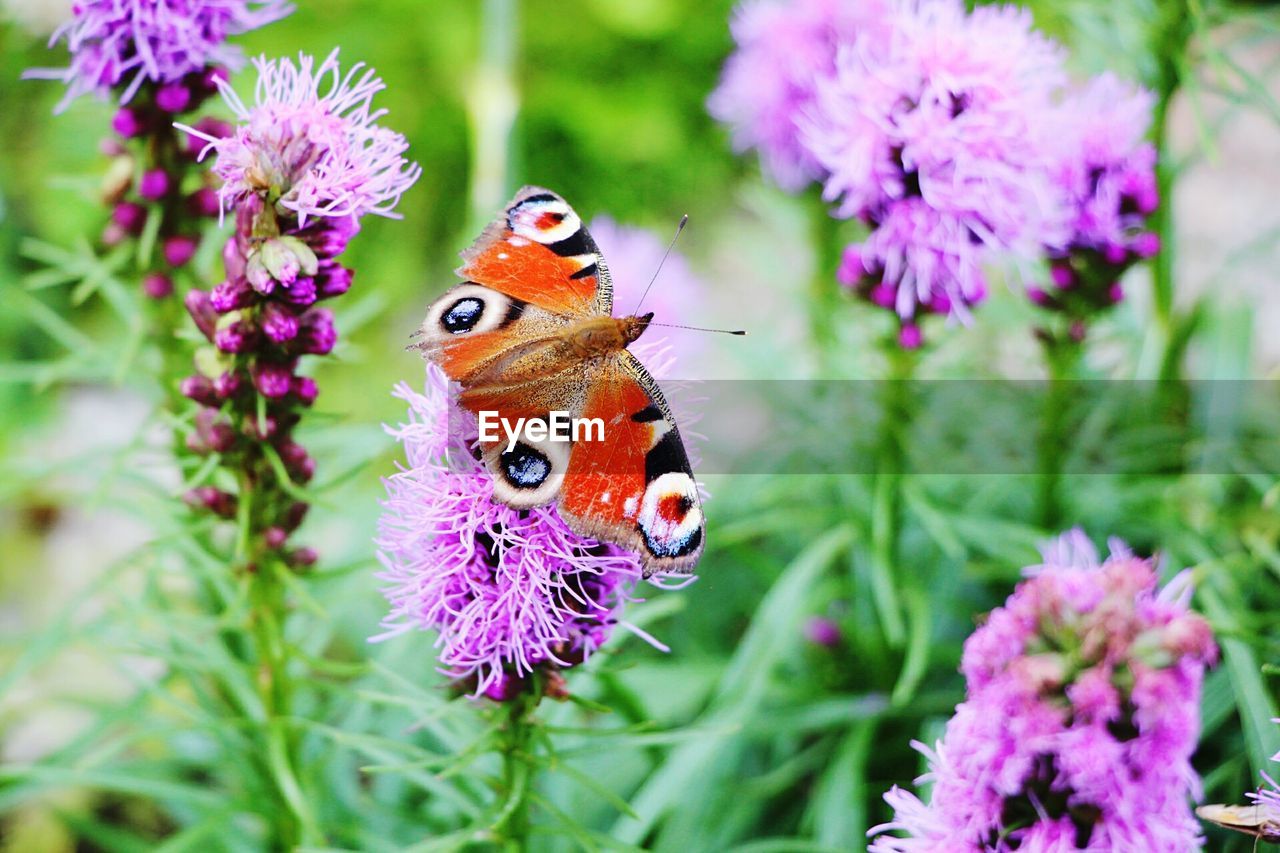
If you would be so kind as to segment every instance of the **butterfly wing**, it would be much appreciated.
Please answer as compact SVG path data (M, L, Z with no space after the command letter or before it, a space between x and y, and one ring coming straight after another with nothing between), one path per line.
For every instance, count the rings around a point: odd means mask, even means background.
M660 571L691 572L700 557L705 543L705 527L697 486L671 410L656 383L636 358L625 350L598 366L599 374L586 389L580 418L602 420L604 441L581 441L574 443L560 492L560 513L578 532L624 546L640 555L646 577Z
M553 313L572 316L610 315L612 307L612 282L601 253L577 214L559 195L540 187L526 186L518 192L506 209L462 255L464 262L456 273L464 279L490 287L516 300L537 306Z

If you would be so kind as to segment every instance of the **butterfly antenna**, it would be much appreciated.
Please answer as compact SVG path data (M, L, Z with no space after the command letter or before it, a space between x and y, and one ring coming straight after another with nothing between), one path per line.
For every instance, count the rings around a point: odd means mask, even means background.
M695 331L726 334L738 336L743 336L747 335L747 330L735 330L719 329L660 323L650 322L647 326L678 329Z
M655 282L665 262L686 224L688 220L688 215L684 214L678 224L674 234L663 255L650 281L646 287L639 301L633 314L638 315L645 298Z

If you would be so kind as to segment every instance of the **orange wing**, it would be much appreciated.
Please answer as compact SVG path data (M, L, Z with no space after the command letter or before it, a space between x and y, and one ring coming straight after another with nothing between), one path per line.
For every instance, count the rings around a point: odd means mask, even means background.
M559 195L540 187L526 186L518 192L503 214L489 225L473 245L462 254L464 263L456 272L462 278L490 287L519 301L535 305L553 313L572 316L609 315L612 307L612 285L608 270L596 244L576 213Z
M560 512L578 532L625 546L641 555L646 577L658 571L688 572L696 565L705 544L705 527L697 486L673 416L655 381L628 351L602 366L588 388L580 417L603 421L603 441L575 441L560 492Z

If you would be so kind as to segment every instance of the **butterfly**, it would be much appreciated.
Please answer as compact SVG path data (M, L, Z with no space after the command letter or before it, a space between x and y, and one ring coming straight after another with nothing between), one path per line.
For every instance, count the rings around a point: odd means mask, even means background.
M1274 808L1264 804L1244 805L1225 805L1215 804L1198 807L1195 812L1200 818L1225 828L1248 834L1261 841L1280 845L1280 815Z
M554 413L566 413L576 421L602 423L603 435L592 436L589 427L578 441L563 442L527 429L518 437L480 435L481 457L493 480L495 499L517 509L557 503L560 514L577 533L629 549L640 557L645 578L659 572L692 572L705 547L705 523L696 482L672 412L654 379L626 347L644 333L654 315L612 316L612 281L604 258L577 214L559 195L541 187L525 186L463 255L458 275L463 279L429 307L415 346L461 387L459 402L481 420L497 417L507 429L531 419L547 422Z

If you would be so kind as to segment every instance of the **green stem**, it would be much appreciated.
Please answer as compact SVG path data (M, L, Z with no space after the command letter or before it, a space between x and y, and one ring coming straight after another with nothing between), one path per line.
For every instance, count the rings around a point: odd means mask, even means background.
M1066 334L1057 335L1047 332L1041 337L1048 375L1048 384L1044 398L1041 427L1037 442L1037 469L1039 476L1039 521L1041 526L1050 531L1058 529L1063 521L1064 515L1061 499L1061 481L1071 425L1070 410L1074 397L1072 385L1078 379L1083 353L1083 344Z
M815 250L813 275L810 286L809 320L819 377L828 377L836 364L838 339L838 313L840 289L836 276L842 254L839 236L839 222L831 216L828 205L815 195L810 214L812 240Z
M1159 354L1158 379L1175 379L1180 371L1180 346L1174 302L1175 291L1176 225L1172 206L1176 172L1170 148L1170 110L1174 98L1182 86L1186 55L1195 29L1193 11L1185 0L1173 0L1159 5L1160 12L1155 16L1150 33L1150 48L1156 61L1156 73L1153 86L1156 96L1153 120L1157 158L1156 171L1160 202L1151 219L1152 228L1160 239L1160 250L1153 260L1153 330Z
M901 648L905 642L906 634L895 576L900 557L899 544L902 521L902 479L905 473L907 437L913 418L910 383L916 370L917 353L901 348L895 340L887 339L883 346L890 366L883 387L880 432L872 489L873 499L871 522L872 555L871 566L871 588L887 642L893 648Z
M535 675L531 680L530 690L511 700L504 709L507 717L500 733L503 766L501 796L501 805L492 822L491 831L506 849L513 851L526 850L530 830L529 805L534 772L533 763L533 746L534 726L531 716L542 696L543 682Z

